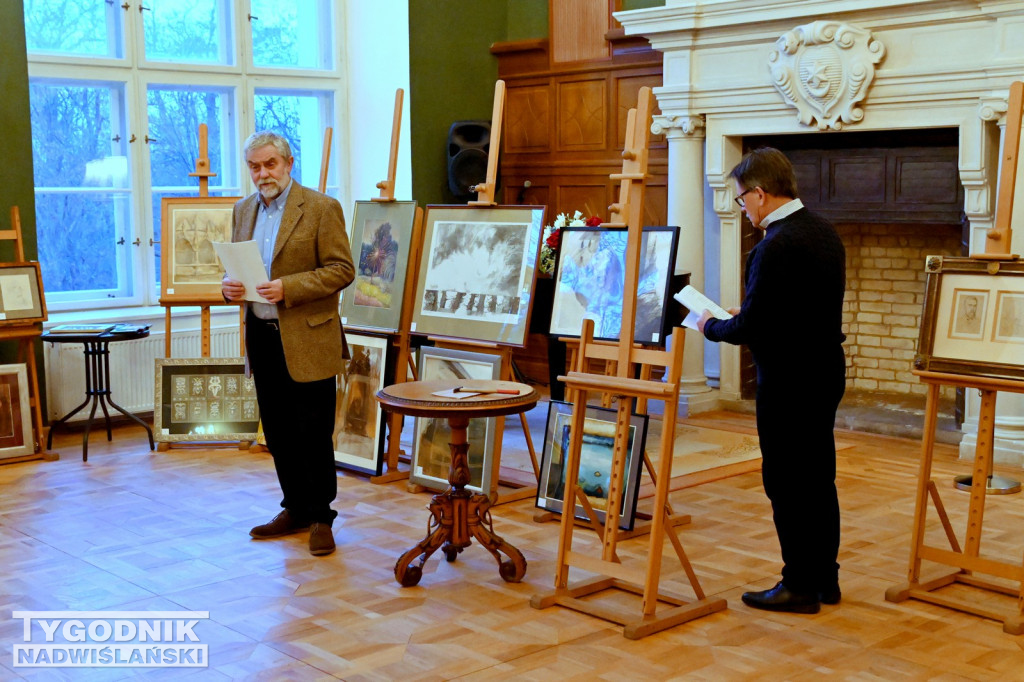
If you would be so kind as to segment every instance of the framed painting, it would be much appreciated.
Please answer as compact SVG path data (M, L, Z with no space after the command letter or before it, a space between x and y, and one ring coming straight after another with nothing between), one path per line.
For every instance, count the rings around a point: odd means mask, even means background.
M449 445L451 433L447 420L443 418L419 418L415 419L410 476L411 481L433 490L443 491L449 487L448 477L451 460ZM456 379L499 379L501 372L501 357L496 355L423 346L420 350L419 380ZM468 456L470 479L467 489L489 495L491 491L493 454L497 417L470 419L467 433L469 445Z
M158 442L256 441L259 424L259 412L254 381L245 375L245 364L243 358L155 358L154 438Z
M601 523L605 523L615 436L616 410L607 408L587 407L578 476L578 483L595 511ZM565 494L566 462L570 440L572 404L559 401L550 401L536 504L539 508L559 513L563 510ZM623 484L623 492L619 514L619 529L632 530L634 524L648 420L647 415L631 415ZM575 504L575 518L588 519L583 505Z
M1006 262L958 257L928 256L926 260L926 282L925 299L914 369L969 375L1024 379L1024 263L1013 261Z
M47 313L39 262L13 262L0 264L0 323L26 324L47 320Z
M387 202L357 201L351 223L350 241L356 268L355 281L343 292L341 313L343 325L391 332L397 331L400 323L416 207L416 202Z
M385 373L387 362L388 338L346 333L346 339L350 353L350 359L344 361L342 372L338 376L334 434L335 463L341 467L375 475L381 475L383 464L384 434L382 411L375 397L376 392L385 386Z
M457 206L428 206L424 222L423 241L413 310L412 333L476 340L523 347L528 329L545 211L544 206L507 206L485 207Z
M213 242L230 242L232 237L232 210L239 197L164 197L161 201L161 299L169 301L222 300L221 283L225 271L214 249Z
M26 364L0 365L0 459L31 455L36 451L32 431L27 369Z
M563 228L554 278L554 293L549 334L561 336L580 336L584 318L594 319L596 340L618 340L621 331L627 239L627 229L579 226ZM674 272L679 227L645 227L642 232L640 266L638 281L634 339L637 343L664 345L666 305L670 295L671 278Z

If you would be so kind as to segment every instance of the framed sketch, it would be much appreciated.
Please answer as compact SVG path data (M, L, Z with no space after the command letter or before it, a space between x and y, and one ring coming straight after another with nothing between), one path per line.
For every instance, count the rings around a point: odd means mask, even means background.
M563 336L580 336L584 318L594 319L596 339L618 340L622 322L627 240L627 230L580 226L563 228L554 278L554 293L549 334ZM664 345L666 307L674 268L679 227L645 227L642 232L640 266L638 281L634 340L638 343Z
M615 436L616 410L607 408L587 407L577 483L586 495L601 523L605 523ZM566 461L570 440L572 404L553 400L550 404L543 451L536 506L545 510L562 513L565 497ZM646 415L633 414L631 418L619 521L619 529L632 530L634 524L648 419ZM588 520L583 505L575 504L575 514L577 518Z
M47 313L39 262L13 262L0 264L0 325L5 323L26 324L47 320Z
M995 261L958 257L928 256L926 260L926 290L917 353L914 360L914 369L959 374L1024 379L1024 263L1013 261Z
M541 206L507 206L485 207L457 206L427 206L423 240L413 311L412 333L485 341L523 347L528 329L545 209Z
M31 455L35 453L30 407L27 368L26 364L0 365L0 459Z
M259 424L259 412L254 381L245 375L245 367L243 358L155 358L154 438L158 442L256 441Z
M343 369L338 378L334 433L335 462L341 467L380 476L383 466L384 432L381 408L374 396L385 384L385 370L387 363L388 338L347 333L346 338L351 358L343 362Z
M161 299L172 301L212 300L222 302L221 283L225 271L214 249L213 242L230 242L232 237L232 210L239 197L163 197L162 202L161 271Z
M410 481L430 489L442 491L449 487L448 477L451 460L450 448L451 432L446 419L417 417L415 421L410 476ZM456 379L501 379L501 357L496 355L423 346L420 350L419 380ZM470 472L470 482L467 489L489 495L491 491L493 452L497 417L470 418L467 434L469 449L467 454Z
M387 202L357 201L351 223L350 242L356 271L355 280L343 293L341 314L343 325L393 332L397 331L400 323L416 207L416 202Z

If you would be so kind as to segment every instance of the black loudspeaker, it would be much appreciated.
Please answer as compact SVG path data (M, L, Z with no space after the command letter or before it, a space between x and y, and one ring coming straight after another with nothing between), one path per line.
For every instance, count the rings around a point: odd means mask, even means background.
M448 134L447 156L448 182L450 190L456 197L468 197L474 194L472 187L486 180L490 135L490 122L482 120L474 121L458 121L453 123Z

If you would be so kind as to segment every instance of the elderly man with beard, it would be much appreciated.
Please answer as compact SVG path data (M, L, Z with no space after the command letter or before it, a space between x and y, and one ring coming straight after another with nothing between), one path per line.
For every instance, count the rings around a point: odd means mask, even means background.
M332 523L337 514L330 506L338 491L332 439L337 376L347 354L338 308L339 291L354 280L354 268L341 205L334 199L298 184L289 177L295 161L286 138L265 130L249 137L244 146L245 161L257 191L234 206L232 242L255 240L271 279L255 288L264 302L247 302L245 343L248 366L254 378L263 427L282 491L281 512L268 523L251 528L250 536L261 540L309 530L309 551L317 557L335 551ZM225 277L221 288L226 301L243 301L246 293L242 282Z

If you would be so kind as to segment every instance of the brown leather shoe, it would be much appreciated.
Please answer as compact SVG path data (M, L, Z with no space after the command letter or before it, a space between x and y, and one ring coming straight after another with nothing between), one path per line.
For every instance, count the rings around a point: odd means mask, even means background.
M334 538L332 528L328 523L314 523L310 526L309 545L309 550L312 555L317 556L327 555L334 552L336 547Z
M276 516L268 523L253 527L250 531L250 536L255 539L268 539L282 536L298 532L304 530L309 527L309 523L296 520L286 508Z

